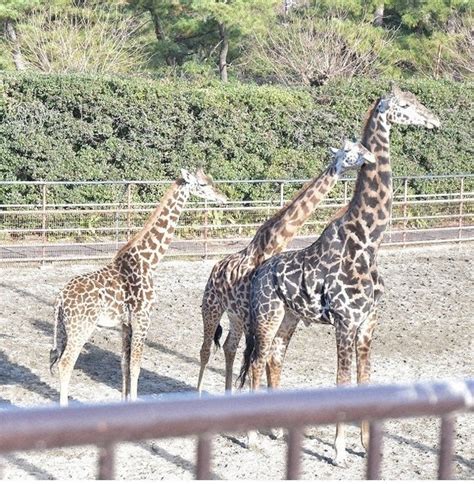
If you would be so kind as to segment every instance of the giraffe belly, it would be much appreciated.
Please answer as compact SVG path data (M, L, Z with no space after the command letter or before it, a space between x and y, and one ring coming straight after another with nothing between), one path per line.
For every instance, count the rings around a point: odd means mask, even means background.
M106 313L102 313L98 316L97 321L97 325L100 327L111 328L116 326L120 324L120 318L114 315L111 315Z

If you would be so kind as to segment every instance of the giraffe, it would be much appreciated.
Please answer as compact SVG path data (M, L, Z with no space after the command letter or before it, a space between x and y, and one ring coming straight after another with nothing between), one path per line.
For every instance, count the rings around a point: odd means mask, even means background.
M113 327L121 324L122 334L122 399L137 399L137 386L144 343L150 323L150 313L154 298L153 276L171 241L182 210L191 194L216 202L225 202L225 197L215 189L212 179L199 170L194 175L182 169L182 176L175 181L165 194L160 203L149 217L144 227L121 248L111 262L99 270L72 278L61 291L56 301L53 346L50 355L50 363L51 371L57 363L59 369L60 391L60 404L65 407L68 402L68 388L73 369L83 345L87 342L96 326Z
M392 198L392 179L389 152L389 137L392 124L417 125L432 128L441 126L439 120L410 93L393 88L391 93L378 99L369 110L364 127L362 142L376 157L376 164L365 164L359 171L355 191L347 210L338 218L329 223L317 241L307 248L274 256L257 269L252 279L250 302L250 322L240 380L242 387L250 369L251 389L258 390L264 366L270 365L270 380L278 387L283 362L289 341L300 319L307 325L313 323L332 324L335 328L337 355L337 385L349 384L351 380L352 353L355 346L358 384L370 383L370 355L372 335L377 323L377 305L384 289L383 281L378 272L376 256L390 217ZM336 464L344 466L346 457L344 424L338 422L335 440ZM368 423L363 421L361 431L362 444L367 450L368 440Z
M203 374L209 359L213 338L217 347L222 331L220 320L224 312L228 313L230 324L229 332L224 344L226 367L225 387L228 392L232 390L232 369L238 345L244 330L244 324L248 319L247 315L249 290L252 271L272 255L282 251L321 201L336 183L340 175L349 169L354 169L366 162L374 162L373 155L359 143L346 140L341 149L331 148L331 162L324 172L312 180L298 192L292 200L259 228L252 240L246 248L223 259L214 266L205 288L202 305L202 315L204 326L204 339L200 353L201 364L197 388L202 392Z

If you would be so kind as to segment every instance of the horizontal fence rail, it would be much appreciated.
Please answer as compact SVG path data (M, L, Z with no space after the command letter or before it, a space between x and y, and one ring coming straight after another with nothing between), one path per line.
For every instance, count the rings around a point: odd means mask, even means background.
M201 479L209 479L211 474L212 437L223 432L239 432L257 429L280 428L289 429L286 478L299 478L303 432L304 426L332 424L337 422L370 421L370 440L367 464L367 478L380 479L381 448L383 437L382 421L386 419L428 416L439 416L442 421L440 438L438 478L452 479L453 433L456 413L473 411L474 405L474 380L418 383L407 385L379 385L310 390L261 392L254 394L246 394L198 397L194 395L173 395L161 400L145 400L136 402L78 406L66 408L51 407L31 409L13 409L0 412L0 453L45 449L83 445L99 446L98 477L110 479L114 477L114 462L116 443L175 437L198 436L196 476Z
M110 259L121 245L140 229L170 183L166 181L104 181L100 182L0 182L0 263L12 264L22 262L49 262L65 260L91 260ZM195 199L191 200L182 215L172 244L167 255L176 257L191 256L209 257L231 253L244 247L260 225L286 203L307 180L222 180L218 182L230 192L239 194L222 206ZM474 241L474 175L422 176L394 178L394 197L392 215L384 240L386 246L404 246L450 242ZM342 179L302 228L289 248L300 248L314 241L337 211L347 205L353 191L354 179ZM108 199L100 204L93 200ZM248 194L251 188L251 200L246 200Z

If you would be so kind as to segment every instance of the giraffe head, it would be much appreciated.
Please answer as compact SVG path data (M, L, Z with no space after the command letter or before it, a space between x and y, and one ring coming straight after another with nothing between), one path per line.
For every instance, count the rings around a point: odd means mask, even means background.
M225 203L228 199L223 194L218 191L211 177L205 174L202 169L199 168L194 175L183 168L181 171L183 182L188 185L191 194L195 195L201 198L207 199L207 200L221 203Z
M378 109L381 112L386 112L387 120L392 124L412 125L423 126L429 129L440 127L440 121L438 117L432 113L422 104L418 100L412 92L402 91L393 85L391 93L383 97L379 102Z
M364 164L365 163L375 163L376 161L375 155L369 150L363 146L360 142L354 142L346 139L342 148L338 149L330 147L330 150L333 156L333 165L336 169L336 172L340 174L350 169L355 169Z

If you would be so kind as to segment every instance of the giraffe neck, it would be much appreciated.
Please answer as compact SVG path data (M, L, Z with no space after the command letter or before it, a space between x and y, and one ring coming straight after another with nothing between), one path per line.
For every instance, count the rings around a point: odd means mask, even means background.
M155 269L167 250L172 240L175 229L182 211L189 197L190 193L188 185L181 180L177 180L166 193L159 205L149 217L142 230L135 235L119 252L115 258L119 258L131 254L136 256L151 269Z
M347 212L343 217L345 227L356 235L363 243L379 247L390 218L392 201L392 175L389 148L390 124L387 120L386 114L378 108L378 101L369 115L364 128L362 140L363 145L371 151L376 157L376 164L364 164L361 168L358 175L354 194Z
M293 238L298 230L311 215L317 205L322 201L338 180L339 174L334 164L326 169L322 174L312 180L305 186L300 191L292 200L260 227L252 240L246 249L247 253L252 255L256 264L259 264L274 254L282 251Z

